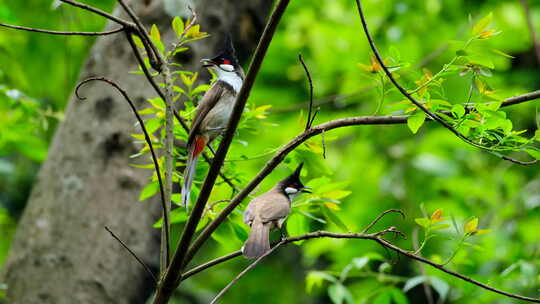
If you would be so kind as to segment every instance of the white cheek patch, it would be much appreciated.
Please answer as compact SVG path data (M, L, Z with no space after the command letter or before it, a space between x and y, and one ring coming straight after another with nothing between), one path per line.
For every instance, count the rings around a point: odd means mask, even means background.
M220 67L220 68L228 72L232 72L234 71L234 67L232 65L226 64L222 64L218 66Z
M298 193L298 190L295 188L291 187L287 187L286 189L285 187L285 193L289 194L289 195Z

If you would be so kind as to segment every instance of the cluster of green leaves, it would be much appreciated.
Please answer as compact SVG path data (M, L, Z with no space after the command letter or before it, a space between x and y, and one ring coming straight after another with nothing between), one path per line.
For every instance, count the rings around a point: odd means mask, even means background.
M540 159L540 149L536 143L540 140L538 126L535 134L529 138L523 136L528 130L515 130L511 119L507 117L507 113L501 109L503 98L488 84L488 79L493 76L494 62L494 57L501 56L507 58L513 57L500 50L485 46L484 41L498 35L502 32L488 28L492 22L494 14L490 13L471 25L470 36L466 41L452 41L449 45L449 49L455 49L455 56L435 74L425 68L420 78L414 81L417 87L408 92L415 97L429 110L435 112L445 120L453 127L471 140L491 151L502 152L526 152L536 159ZM417 133L426 120L426 114L406 99L388 106L391 110L410 114L407 124L413 135ZM468 79L469 85L467 99L457 103L452 101L445 93L445 77L463 77ZM360 68L364 71L378 75L373 79L378 80L384 73L378 62L372 58L370 65L359 64ZM410 65L400 61L400 55L396 49L392 49L393 57L388 61L392 63L392 72L401 67ZM382 97L396 89L391 87L385 91L385 82L381 81Z
M401 277L390 274L392 267L383 256L375 252L372 252L360 257L355 258L343 268L341 272L334 273L329 271L312 270L306 276L306 293L313 293L315 288L321 288L325 282L328 284L327 290L328 296L333 304L340 304L344 303L349 304L357 303L358 301L381 304L393 303L400 304L408 304L409 302L405 294L406 290L401 290L397 285L406 281L406 278ZM381 287L373 289L372 291L359 297L354 297L346 285L347 281L351 281L366 278L370 278L380 283Z

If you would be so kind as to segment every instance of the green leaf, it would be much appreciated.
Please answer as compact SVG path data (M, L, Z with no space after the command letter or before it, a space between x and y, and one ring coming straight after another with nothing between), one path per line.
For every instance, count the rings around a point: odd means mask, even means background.
M159 189L159 184L157 180L146 185L142 190L139 197L139 201L142 201L156 194Z
M180 17L176 16L173 19L172 23L172 27L174 31L176 34L177 38L180 38L184 30L184 23L182 19Z
M370 258L366 256L363 257L355 258L354 258L352 262L353 265L359 270L363 269L369 262Z
M306 289L307 293L311 293L313 289L313 287L321 287L324 280L336 283L338 282L336 278L329 274L325 272L321 271L310 271L306 276Z
M449 289L450 291L450 286L444 281L441 279L437 277L429 276L429 281L431 285L437 292L438 293L442 303L444 303L448 295Z
M386 290L382 292L373 300L372 304L391 304L392 300L392 295Z
M450 224L438 224L436 225L432 225L430 228L434 230L439 230L448 229L450 226Z
M413 134L416 134L425 121L425 116L424 112L420 111L418 111L412 115L408 117L407 122L407 124L409 128Z
M409 302L407 298L403 292L399 289L395 288L393 288L389 290L393 300L396 304L409 304Z
M466 51L462 49L456 51L456 56L466 56L468 55Z
M417 218L416 217L415 222L422 227L426 228L430 226L431 222L429 219L425 218Z
M331 285L328 289L328 294L330 298L334 304L341 304L343 303L354 304L354 300L352 295L348 289L343 285L340 283L339 283Z
M161 41L161 36L159 30L155 24L154 23L151 27L150 33L150 37L155 40L157 41Z
M349 231L348 227L341 220L333 211L328 208L328 207L325 206L321 208L321 209L326 218L340 228L341 230L346 232Z
M165 49L163 42L161 40L161 35L158 28L154 23L151 27L150 33L150 37L152 41L156 46L159 51L163 52Z
M533 157L538 160L540 160L540 151L539 151L535 149L525 149L526 152Z
M188 217L184 208L177 208L172 211L171 212L169 216L169 220L171 224L175 224L182 223L186 221ZM153 224L153 228L161 228L163 224L163 218L162 218Z
M472 30L472 34L474 35L478 35L487 28L490 24L493 18L493 15L490 11L490 13L481 19L473 26Z
M138 48L144 49L144 46L140 38L136 35L132 35L132 37L133 41Z
M427 277L425 276L417 276L411 278L406 281L402 289L405 293L417 286L425 281L426 281Z
M467 234L472 233L477 230L477 228L479 220L477 217L473 217L472 219L467 222L466 223L464 226L464 232Z
M460 104L455 104L454 106L453 104L451 111L456 117L456 118L460 118L464 116L466 111L465 112L465 108Z
M288 217L286 225L287 231L289 235L293 236L305 234L309 232L309 229L306 217L298 213L293 213Z

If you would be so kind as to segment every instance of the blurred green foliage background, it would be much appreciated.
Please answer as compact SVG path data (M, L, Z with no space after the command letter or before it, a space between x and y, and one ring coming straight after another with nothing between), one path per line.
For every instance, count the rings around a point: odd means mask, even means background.
M321 137L314 138L285 160L292 167L299 160L306 161L306 185L335 192L319 194L339 202L330 207L350 231L360 231L383 210L400 208L408 215L404 221L391 214L374 228L396 226L410 237L406 240L395 240L402 248L413 249L413 235L418 234L421 242L424 231L414 220L442 209L445 224L453 217L459 227L474 217L479 217L479 228L491 230L487 234L470 237L447 266L455 270L502 289L534 297L540 297L540 178L538 166L524 167L505 162L490 154L468 146L442 127L426 123L415 136L405 125L349 127L324 134L325 160ZM321 104L315 124L342 117L391 113L395 104L403 100L387 83L381 91L379 74L366 72L359 64L369 65L371 54L352 0L292 1L268 53L250 100L249 108L271 105L265 118L238 136L228 157L230 168L245 181L254 175L272 155L272 151L302 131L305 124L308 94L305 76L296 56L303 55L313 77L316 99L334 96L333 101ZM435 299L441 298L440 303L510 303L514 302L384 250L369 241L318 239L280 249L250 273L225 295L224 303L428 303L422 286L413 284L427 279ZM9 241L49 142L77 78L79 69L94 40L88 38L47 36L1 29L0 34L0 233L0 265L9 247ZM492 28L503 32L481 44L487 49L495 48L514 57L490 56L494 67L488 82L499 96L505 98L539 89L540 76L521 1L412 0L394 1L363 0L369 25L383 55L403 63L399 81L411 90L424 73L423 67L434 73L455 56L455 41L468 39L472 23L493 12ZM62 6L52 11L50 0L0 1L0 22L60 30L100 30L105 22L91 15ZM178 295L178 304L193 298L206 302L249 262L237 258L188 280ZM459 247L454 228L437 231L438 236L428 241L421 254L437 262L446 261ZM196 260L200 262L239 249L243 232L238 230L239 241L229 241L233 225L224 225ZM505 109L516 130L528 129L531 137L539 119L536 100ZM443 82L445 98L452 103L462 103L467 99L471 76L450 75ZM288 233L322 229L341 232L342 226L330 221L322 222L296 213ZM260 190L265 190L291 171L281 165L261 185ZM538 32L540 28L540 5L531 0L531 13ZM92 1L104 10L110 10L114 1ZM220 186L212 197L218 198L227 187ZM314 197L306 196L295 203L306 203ZM481 96L473 95L472 101L482 101ZM525 153L514 155L526 159ZM233 220L239 222L240 212Z

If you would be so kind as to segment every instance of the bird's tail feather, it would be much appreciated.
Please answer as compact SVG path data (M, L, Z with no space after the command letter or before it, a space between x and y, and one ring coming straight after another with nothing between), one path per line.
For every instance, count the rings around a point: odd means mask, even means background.
M189 149L188 158L185 169L184 173L184 177L183 184L181 192L182 204L186 209L188 208L191 190L191 188L195 175L198 157L202 152L205 146L207 141L205 137L201 136L196 136L194 142L190 145Z
M248 238L242 249L243 255L247 258L257 258L261 256L269 250L270 250L269 236L270 228L270 224L263 224L262 220L258 218L255 218L251 226L251 230Z

